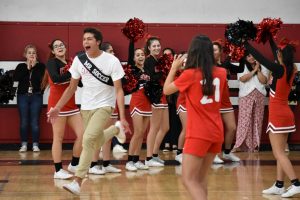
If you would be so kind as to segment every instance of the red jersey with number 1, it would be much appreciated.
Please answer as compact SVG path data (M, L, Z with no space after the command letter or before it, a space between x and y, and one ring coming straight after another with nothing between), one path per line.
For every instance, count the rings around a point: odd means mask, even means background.
M186 138L201 139L213 142L223 142L223 126L220 111L222 101L228 101L228 95L223 91L228 90L226 79L226 70L218 67L213 67L213 80L214 90L213 95L209 96L203 95L202 89L202 85L204 82L202 75L202 72L198 69L188 69L183 71L179 78L174 81L177 88L185 95L187 112L187 119Z

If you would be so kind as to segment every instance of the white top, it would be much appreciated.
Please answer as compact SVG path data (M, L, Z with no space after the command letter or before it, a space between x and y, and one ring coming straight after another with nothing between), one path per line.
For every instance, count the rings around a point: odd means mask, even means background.
M69 70L72 76L72 78L77 79L81 78L83 85L83 89L81 97L81 110L91 110L107 106L115 107L116 98L115 91L114 87L101 82L92 75L83 65L80 61L77 56L76 56ZM88 57L91 62L100 69L101 72L106 75L111 76L112 80L115 81L121 79L125 74L122 67L120 61L116 57L108 53L104 52L96 58L92 58Z
M251 93L254 89L256 89L265 96L266 96L266 93L265 84L262 84L258 79L257 75L255 75L249 80L245 82L239 81L239 97L244 97ZM261 65L261 70L262 74L268 78L269 74L269 70L265 68L265 67ZM237 74L238 81L243 75L244 75L250 72L246 66L244 68L244 72L240 73Z

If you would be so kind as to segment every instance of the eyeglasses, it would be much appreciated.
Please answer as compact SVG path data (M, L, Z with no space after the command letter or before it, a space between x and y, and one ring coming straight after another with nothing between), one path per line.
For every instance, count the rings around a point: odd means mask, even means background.
M62 43L58 45L55 45L54 44L53 49L64 48L66 46Z

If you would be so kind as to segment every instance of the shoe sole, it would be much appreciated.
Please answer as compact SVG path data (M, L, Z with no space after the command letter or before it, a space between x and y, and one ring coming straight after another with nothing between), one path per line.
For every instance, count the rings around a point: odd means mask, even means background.
M63 185L63 189L64 189L73 194L79 196L80 194L81 193L77 193L69 189L68 187L64 186Z

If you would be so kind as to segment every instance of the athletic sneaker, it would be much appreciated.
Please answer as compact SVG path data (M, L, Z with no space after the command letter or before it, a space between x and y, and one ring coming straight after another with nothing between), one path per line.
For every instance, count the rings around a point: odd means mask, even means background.
M80 195L80 187L78 183L78 181L77 183L74 179L71 183L63 185L63 188L68 191L76 195Z
M231 160L233 162L239 162L240 160L240 158L236 156L232 153L226 154L223 152L223 158L227 160Z
M120 173L121 171L122 170L115 167L110 164L106 167L103 167L103 169L105 172L106 173Z
M100 175L104 175L105 173L105 171L101 169L99 165L97 165L93 166L91 169L90 167L88 173L91 174Z
M281 188L277 187L275 184L273 185L269 188L262 191L263 194L280 195L283 194L285 190L285 188L283 187Z
M149 167L162 167L165 165L163 164L159 162L158 162L152 158L152 160L151 158L148 162L146 159L145 164L146 165Z
M181 165L182 163L182 154L182 153L175 156L175 160L179 162Z
M126 140L126 137L124 128L121 123L122 122L118 121L115 123L115 126L119 128L119 133L115 136L119 142L119 143L124 144Z
M124 147L118 144L116 144L113 148L113 152L116 153L126 153L127 151L128 150L124 149Z
M286 197L291 197L295 195L300 194L300 186L291 185L287 190L285 193L281 194L281 197L288 198Z
M40 152L40 150L38 146L33 146L32 148L33 152Z
M135 163L134 164L134 165L137 169L142 170L148 170L149 168L149 167L140 161L139 161Z
M166 162L158 157L152 157L152 159L160 163L164 164Z
M75 166L71 165L71 162L68 166L67 170L68 168L68 172L69 171L75 174L77 166L78 165Z
M27 145L22 145L19 151L20 152L26 152L27 150Z
M133 161L128 161L130 162L127 162L125 167L126 169L127 170L132 172L133 171L137 171L137 167L135 166Z
M54 173L54 179L68 179L72 177L73 177L73 175L62 169L58 170L60 171Z
M222 164L225 162L223 160L218 157L218 155L216 155L213 161L214 164Z

